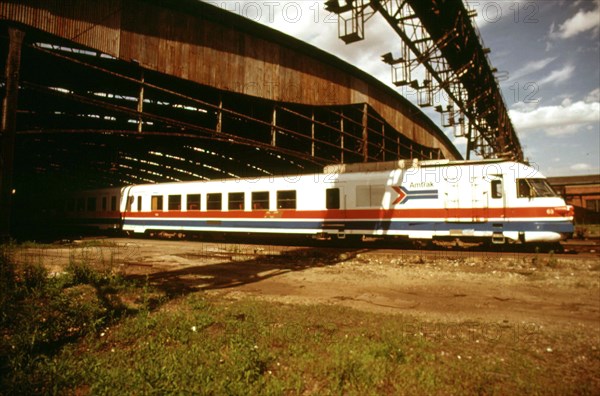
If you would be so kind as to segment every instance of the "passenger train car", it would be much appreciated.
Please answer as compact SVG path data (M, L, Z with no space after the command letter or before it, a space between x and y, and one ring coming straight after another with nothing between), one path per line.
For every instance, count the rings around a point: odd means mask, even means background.
M250 178L136 185L110 190L98 190L85 193L74 201L86 210L80 212L102 226L117 227L127 232L139 234L153 232L265 233L294 234L343 238L348 236L399 237L410 239L465 240L498 243L557 242L573 233L573 208L554 192L545 179L535 168L521 163L500 160L464 161L410 161L326 166L323 173L292 176ZM119 210L114 210L115 199L120 203Z

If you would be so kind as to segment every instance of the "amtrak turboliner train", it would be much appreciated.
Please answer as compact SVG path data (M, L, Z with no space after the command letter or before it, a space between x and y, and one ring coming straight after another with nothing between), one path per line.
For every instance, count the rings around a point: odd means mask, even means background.
M461 161L435 160L430 161L403 160L391 162L335 165L325 167L323 173L296 175L136 185L119 188L96 190L79 193L67 204L68 217L91 226L120 229L135 234L154 232L263 233L292 234L344 238L348 236L399 237L418 240L453 239L498 243L528 243L555 242L568 237L573 231L573 208L554 192L545 179L534 167L518 162L499 160Z

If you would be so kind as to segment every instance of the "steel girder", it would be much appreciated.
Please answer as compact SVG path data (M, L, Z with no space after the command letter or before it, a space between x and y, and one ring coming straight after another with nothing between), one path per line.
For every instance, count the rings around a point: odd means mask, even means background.
M461 0L348 0L344 2L331 0L326 2L327 9L338 14L339 35L347 44L364 39L364 23L377 12L387 21L401 40L402 44L400 56L396 57L390 52L383 55L381 59L392 67L392 82L397 86L408 86L417 91L417 101L420 106L435 106L435 110L441 113L444 127L453 127L455 135L467 138L467 160L473 152L484 158L508 158L522 161L524 157L518 137L511 122L496 78L487 56L489 50L484 48L477 30L471 20L477 13L466 9ZM434 101L435 93L443 90L449 98L445 104ZM422 79L414 76L421 73Z

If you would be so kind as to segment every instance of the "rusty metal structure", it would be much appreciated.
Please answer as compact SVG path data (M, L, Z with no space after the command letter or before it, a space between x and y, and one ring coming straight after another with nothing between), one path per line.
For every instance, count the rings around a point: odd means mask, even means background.
M434 106L434 94L442 89L449 98L447 103L435 105L435 110L441 113L443 126L454 128L455 137L467 137L467 160L473 153L485 158L508 158L522 161L524 157L520 143L511 122L492 67L487 57L488 49L484 48L476 27L470 20L477 13L466 8L461 0L328 0L326 4L327 9L338 14L339 37L348 44L364 39L364 24L376 13L380 13L400 39L400 55L395 57L391 51L383 55L382 60L391 66L393 83L397 86L409 86L418 92L417 101L419 106ZM416 70L421 72L421 79L416 77Z
M194 0L0 0L0 60L5 67L0 93L3 97L1 207L6 208L13 197L21 207L44 207L34 192L60 196L66 190L169 181L225 178L319 171L325 164L382 161L406 158L432 159L439 158L458 159L462 157L442 131L410 102L374 78L335 57L298 40L211 5Z

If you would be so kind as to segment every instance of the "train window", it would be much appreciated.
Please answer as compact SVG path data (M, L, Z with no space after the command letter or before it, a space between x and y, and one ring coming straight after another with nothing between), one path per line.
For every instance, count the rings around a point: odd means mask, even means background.
M228 209L231 210L244 210L244 194L245 193L242 192L238 193L229 193L228 198L229 200L228 205Z
M96 210L96 201L97 201L95 197L88 197L87 202L87 211L91 212Z
M277 191L277 209L296 209L296 190L285 190L283 191Z
M195 210L200 210L201 196L200 194L188 194L187 197L187 209L188 211Z
M154 211L162 211L163 209L163 196L161 195L155 195L151 197L151 210Z
M380 207L382 204L383 198L385 191L385 186L374 186L369 185L365 186L357 186L356 191L356 207Z
M268 210L269 208L269 192L267 191L264 191L260 192L252 192L252 209L255 210Z
M553 197L557 195L550 186L545 179L537 178L539 179L517 179L517 196L521 198L526 197Z
M207 194L207 210L222 210L222 194L220 193L209 193L211 194Z
M117 197L115 196L111 196L111 211L116 211L117 209Z
M128 197L126 205L126 211L131 211L131 208L133 203L134 197Z
M517 179L517 197L522 198L527 198L531 196L530 193L530 187L526 180L524 179Z
M77 211L84 211L85 209L85 198L82 197L77 199Z
M527 180L531 187L535 197L553 197L557 195L552 188L545 179L541 178L536 178L534 179L527 179Z
M502 198L502 181L500 180L492 180L491 183L491 190L492 198Z
M326 208L329 209L339 209L340 207L340 195L339 188L332 188L326 190Z
M140 212L142 211L142 196L138 196L137 199L137 211Z
M180 211L181 209L181 199L182 199L181 195L169 195L168 198L168 210L171 211Z

